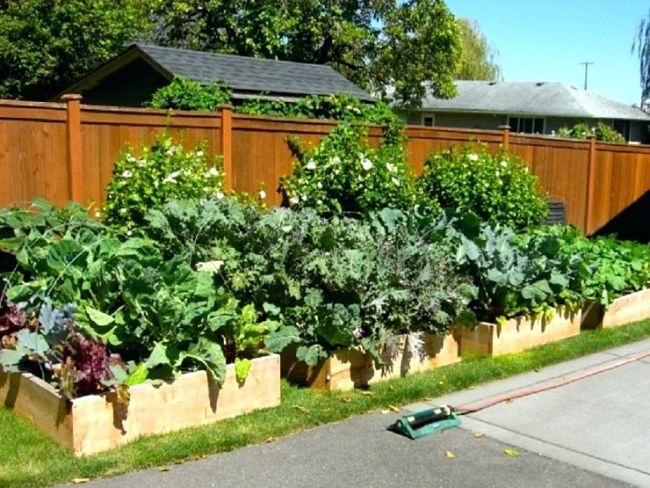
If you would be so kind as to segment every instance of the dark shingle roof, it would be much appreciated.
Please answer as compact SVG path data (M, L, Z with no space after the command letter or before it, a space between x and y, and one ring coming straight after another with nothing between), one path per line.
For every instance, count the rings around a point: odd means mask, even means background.
M620 103L570 85L558 82L499 82L477 81L457 81L457 97L445 100L427 96L422 102L422 111L427 109L450 112L487 113L499 113L517 115L525 114L547 116L606 119L650 120L650 116L637 108Z
M171 75L182 75L194 80L205 83L224 82L236 92L267 92L272 95L305 95L314 94L323 95L345 93L367 101L374 101L371 96L328 65L309 64L212 53L165 47L138 43L131 46L138 49Z

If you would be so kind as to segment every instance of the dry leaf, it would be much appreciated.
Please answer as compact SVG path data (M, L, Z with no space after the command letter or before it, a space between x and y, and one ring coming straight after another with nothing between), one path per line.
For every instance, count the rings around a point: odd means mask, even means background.
M371 391L367 390L362 390L361 393L361 395L366 396L372 396L375 394Z
M171 469L170 468L169 466L161 466L157 468L158 471L163 472L167 472Z
M347 403L351 403L352 401L352 399L351 398L346 396L347 397L342 397L341 400L342 402Z
M517 451L513 449L507 448L503 451L506 456L511 457L516 457L520 455L518 451Z
M388 409L384 410L380 410L380 413L384 415L385 415L390 413L390 410Z
M474 432L473 434L475 438L481 438L485 436L486 435L482 432Z
M90 481L90 478L73 478L71 482L74 484L81 484L86 483Z
M504 401L504 403L509 404L513 403L514 400L512 399L508 399Z
M299 405L294 405L294 407L295 409L300 411L304 413L309 413L309 409L306 408L306 407Z
M275 438L272 436L269 437L265 440L264 441L265 443L269 443L275 441Z
M446 451L445 453L445 457L449 459L451 459L455 458L455 454L451 451Z
M396 413L399 413L400 411L401 410L397 407L391 404L389 404L388 407L388 409Z
M205 454L202 454L194 456L194 459L197 460L201 460L207 458L207 455Z

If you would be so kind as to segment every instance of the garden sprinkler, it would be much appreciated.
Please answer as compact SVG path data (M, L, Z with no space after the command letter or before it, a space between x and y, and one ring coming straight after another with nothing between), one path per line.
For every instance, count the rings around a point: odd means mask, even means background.
M415 439L451 428L456 427L460 425L460 421L453 407L445 405L443 406L428 408L419 412L400 417L398 420L388 427L389 430L399 433L413 439Z

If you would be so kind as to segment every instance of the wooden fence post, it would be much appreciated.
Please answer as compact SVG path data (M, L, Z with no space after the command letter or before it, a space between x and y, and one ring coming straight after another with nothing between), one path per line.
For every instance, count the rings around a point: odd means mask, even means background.
M589 134L587 137L589 142L588 151L588 163L587 167L586 190L585 216L584 219L584 234L587 235L591 232L591 227L592 223L591 212L594 204L595 178L596 144L596 138L594 134Z
M70 200L83 204L84 195L83 180L81 135L81 112L80 103L82 96L78 94L65 94L62 98L66 103L67 114L66 119L67 145L68 168L69 178L69 192Z
M224 188L227 192L233 190L234 184L232 162L232 106L228 105L225 105L220 107L221 115L221 147L223 160L224 182Z
M510 126L506 124L507 125L501 125L497 127L502 130L502 137L503 139L502 144L505 149L509 149L510 141Z

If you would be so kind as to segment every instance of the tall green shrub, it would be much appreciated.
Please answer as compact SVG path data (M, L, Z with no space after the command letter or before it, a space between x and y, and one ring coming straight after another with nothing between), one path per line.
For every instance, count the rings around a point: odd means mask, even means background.
M443 207L462 212L473 212L483 220L520 229L539 224L547 216L548 210L544 195L538 184L537 177L529 172L526 164L522 160L502 149L495 154L490 153L486 145L475 144L457 148L453 148L430 154L425 164L425 169L419 180L421 188L430 199L437 202Z
M115 164L112 179L108 186L106 201L103 208L103 213L106 223L124 232L129 232L143 224L145 215L149 210L161 207L170 200L186 198L197 198L209 196L223 197L223 174L218 157L210 165L203 148L199 146L193 150L186 150L178 144L174 144L170 136L162 134L151 147L145 146L139 155L132 150L125 151Z

